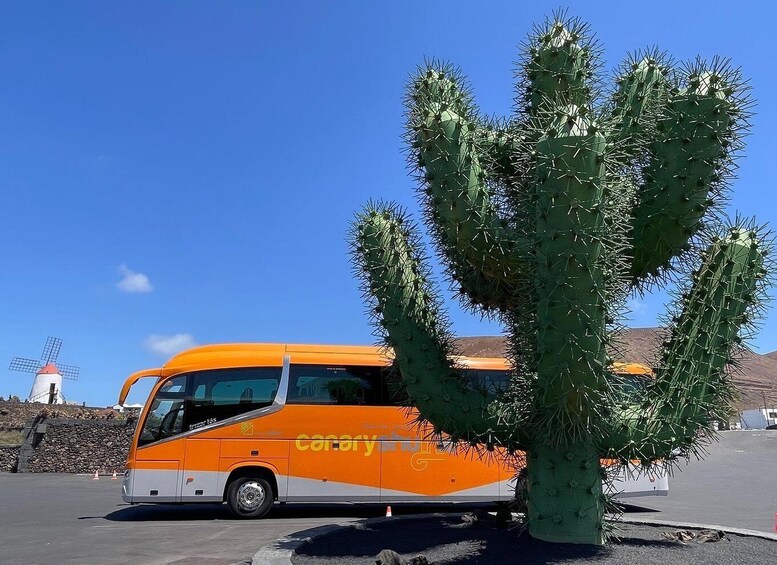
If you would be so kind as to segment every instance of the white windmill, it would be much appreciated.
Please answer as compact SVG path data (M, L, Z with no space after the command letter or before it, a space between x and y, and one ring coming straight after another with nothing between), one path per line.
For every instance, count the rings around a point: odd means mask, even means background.
M48 337L40 360L17 357L12 359L9 369L22 372L34 373L35 377L28 401L33 402L39 402L51 404L63 404L65 400L62 391L62 379L77 380L81 368L71 365L55 364L62 344L61 338Z

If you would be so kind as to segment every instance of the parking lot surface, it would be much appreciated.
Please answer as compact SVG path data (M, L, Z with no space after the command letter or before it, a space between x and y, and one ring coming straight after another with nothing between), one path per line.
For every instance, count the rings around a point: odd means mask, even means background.
M362 508L332 507L322 516L320 508L289 507L275 510L272 519L257 521L233 520L226 506L127 505L120 498L120 482L105 477L95 480L88 476L36 474L0 474L0 562L7 564L137 564L218 565L247 562L260 546L290 532L333 522L346 522L367 516Z
M670 480L670 492L668 497L650 497L629 499L628 502L652 510L643 516L657 519L712 524L775 533L775 515L777 511L777 431L721 431L717 441L708 446L708 455L702 460L681 461Z

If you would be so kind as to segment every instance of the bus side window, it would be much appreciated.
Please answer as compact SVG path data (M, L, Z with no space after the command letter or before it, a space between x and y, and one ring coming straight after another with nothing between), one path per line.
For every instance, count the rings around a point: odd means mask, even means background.
M644 375L624 373L613 373L611 379L616 396L620 402L630 402L628 403L638 402L651 383L651 379Z
M468 382L469 387L474 390L483 391L490 396L497 396L506 391L508 387L510 372L505 370L479 369L465 369L463 373Z
M510 372L506 370L492 369L464 369L460 372L471 390L483 391L490 396L497 396L507 390L509 383ZM383 392L387 405L401 405L405 406L410 404L406 389L402 382L401 374L398 367L388 367L384 369L383 384Z
M206 399L207 386L204 384L199 384L194 391L193 396L194 399L202 400Z
M382 368L378 366L354 366L292 365L290 371L290 383L287 403L292 404L323 404L346 405L383 405L381 380L382 376Z
M191 430L254 410L268 406L273 402L279 386L281 369L277 367L263 367L259 368L245 368L204 371L192 373L193 384L192 388L194 392L187 400L185 430Z

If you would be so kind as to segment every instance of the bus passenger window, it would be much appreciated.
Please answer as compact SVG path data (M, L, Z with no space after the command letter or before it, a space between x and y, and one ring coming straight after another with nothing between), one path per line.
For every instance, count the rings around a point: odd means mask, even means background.
M464 369L463 374L467 382L470 389L484 392L491 397L495 397L505 392L508 388L510 375L509 371L503 370L481 369Z
M192 373L194 395L188 398L184 426L185 430L192 430L271 405L275 399L281 378L281 367L262 367L260 368L243 368L203 371Z
M346 405L383 405L382 384L381 380L383 371L382 367L360 366L350 366L346 367L315 365L292 365L290 371L290 383L287 403L292 404L323 404Z
M630 403L638 403L648 388L651 382L650 378L644 375L623 373L615 373L611 375L611 381L616 398L619 402Z

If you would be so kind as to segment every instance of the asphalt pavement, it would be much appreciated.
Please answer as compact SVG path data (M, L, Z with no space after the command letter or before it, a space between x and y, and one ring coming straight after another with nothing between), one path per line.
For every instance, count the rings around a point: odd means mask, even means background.
M636 517L638 512L644 517L657 519L712 524L775 533L777 507L777 430L729 431L719 433L717 441L708 446L708 454L701 460L681 461L669 480L670 490L668 497L649 497L628 499L628 503L639 506L630 509L629 516Z
M293 531L330 523L342 523L377 515L375 508L329 507L322 513L321 507L276 508L271 519L256 521L234 520L225 506L204 505L145 505L131 506L123 502L120 495L121 483L106 476L94 481L90 476L47 474L0 474L0 563L7 565L107 565L132 563L136 565L223 565L248 562L259 547Z

